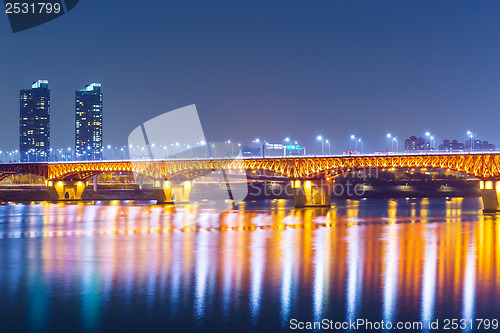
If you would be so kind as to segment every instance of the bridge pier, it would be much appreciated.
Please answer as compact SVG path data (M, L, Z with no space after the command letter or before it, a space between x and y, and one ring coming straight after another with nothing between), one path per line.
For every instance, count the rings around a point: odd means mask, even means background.
M154 181L154 188L153 190L158 204L189 203L192 186L193 181L187 181L180 183L173 183L169 181L159 180Z
M500 182L493 180L480 180L480 189L483 205L483 212L488 213L494 213L500 211Z
M333 187L333 181L324 179L314 180L291 180L291 185L295 201L295 208L310 207L330 207L330 203Z
M81 200L83 193L85 189L85 181L65 181L49 180L47 186L48 184L48 190L52 200L56 201L73 200Z

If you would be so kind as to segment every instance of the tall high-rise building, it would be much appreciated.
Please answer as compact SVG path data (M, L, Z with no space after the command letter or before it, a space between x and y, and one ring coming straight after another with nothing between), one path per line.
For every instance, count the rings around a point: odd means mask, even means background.
M20 90L20 159L24 162L41 162L49 160L50 146L50 93L47 80L38 80L32 84L32 89Z
M75 146L76 158L80 160L98 160L102 159L103 152L102 139L102 128L103 108L101 88L101 83L93 83L88 85L82 90L76 91L75 108L76 113L75 132Z

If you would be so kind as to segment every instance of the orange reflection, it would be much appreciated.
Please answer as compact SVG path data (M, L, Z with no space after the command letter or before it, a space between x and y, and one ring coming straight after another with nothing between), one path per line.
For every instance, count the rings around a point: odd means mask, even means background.
M500 286L500 216L480 216L479 211L463 207L473 199L411 200L393 200L379 201L374 212L362 202L354 200L339 201L329 209L295 209L275 201L269 209L240 208L218 215L209 210L187 205L183 207L136 205L68 205L50 204L4 207L12 222L1 224L4 258L28 258L26 262L34 266L27 281L65 281L65 289L48 289L70 294L76 290L80 298L82 316L89 320L89 329L96 326L105 305L105 299L119 292L124 301L115 307L133 307L135 297L144 297L147 304L167 303L173 319L177 310L193 311L193 317L202 322L207 319L209 307L219 301L224 320L231 320L231 313L244 307L255 324L262 318L267 305L279 304L280 321L286 321L297 309L306 307L315 318L320 318L339 310L347 318L359 318L364 304L377 305L383 320L393 320L396 312L418 313L423 320L435 318L446 304L453 304L466 318L477 315L476 303L498 305L496 291ZM1 281L11 281L20 275L14 270L5 270L0 273ZM8 238L40 238L39 242L20 242L10 245ZM11 293L21 293L13 283Z

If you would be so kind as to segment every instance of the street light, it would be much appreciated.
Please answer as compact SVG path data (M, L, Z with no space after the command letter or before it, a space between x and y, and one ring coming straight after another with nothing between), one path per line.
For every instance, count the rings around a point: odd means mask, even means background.
M425 133L426 137L430 137L430 132L427 132ZM431 148L430 145L430 141L429 139L429 144L428 145L429 149L428 150L432 149Z
M467 135L469 136L470 140L470 149L471 151L474 150L474 134L476 134L471 131L467 131Z
M324 154L323 149L323 137L320 135L317 136L317 141L320 141L321 143L321 152L322 156Z
M325 141L325 143L329 144L328 145L328 150L329 156L331 154L330 147L330 142L327 138Z
M386 149L388 153L389 147L389 140L391 140L391 136L392 137L390 133L387 133L386 137L387 139L387 147Z
M232 141L231 140L227 140L226 143L230 145L231 151L231 156L232 156L234 155L233 144L231 144Z
M348 150L352 151L352 148L351 145L353 139L355 142L355 148L356 146L355 150L357 151L357 141L355 135L351 135L350 140L351 138L350 145L350 149Z
M361 154L363 154L363 143L362 138L358 138L358 140L361 144Z
M398 143L398 141L396 137L394 137L392 141L394 142L392 143L396 142L396 152L399 152Z
M283 156L286 156L287 154L287 146L290 142L290 138L288 137L287 137L283 140L285 143L285 144L283 148Z

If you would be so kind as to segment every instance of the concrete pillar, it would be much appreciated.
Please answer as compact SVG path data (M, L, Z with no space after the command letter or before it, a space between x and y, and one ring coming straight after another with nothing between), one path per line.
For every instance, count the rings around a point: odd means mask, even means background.
M98 188L97 181L97 175L94 175L93 178L93 191L96 192L97 192Z
M324 179L314 180L291 180L291 186L293 193L295 201L295 207L299 208L311 206L312 207L329 207L333 188L333 181Z
M499 198L500 188L500 182L492 180L481 180L480 183L480 189L483 205L483 212L488 213L494 213L500 210L499 202L500 202Z
M62 181L52 180L48 182L47 187L52 200L57 201L77 200L81 200L83 193L85 189L85 181Z
M190 202L190 195L192 187L192 181L187 181L179 183L174 183L167 181L156 180L154 183L154 188L153 188L158 204L188 203Z
M138 176L138 182L139 180L138 186L141 191L143 188L143 176L144 175L140 174Z

